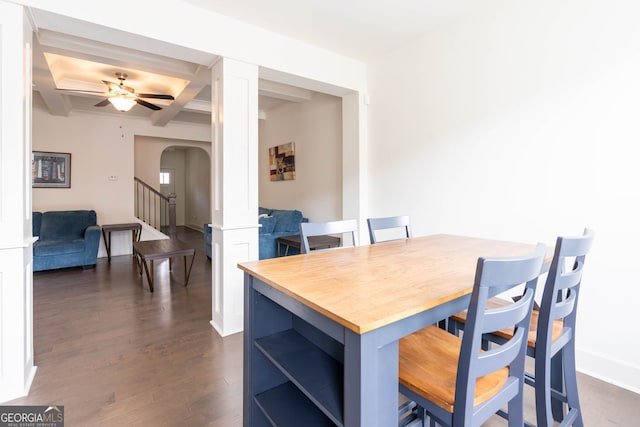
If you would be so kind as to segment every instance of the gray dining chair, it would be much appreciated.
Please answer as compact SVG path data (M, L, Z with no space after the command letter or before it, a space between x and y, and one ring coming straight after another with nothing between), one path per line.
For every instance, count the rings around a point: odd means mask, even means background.
M389 239L380 240L376 232L380 230L386 230L397 229L397 236L403 235L403 238L411 238L412 236L411 225L409 216L393 216L391 217L368 218L367 221L370 240L372 244L374 244L382 241L395 240L400 240L394 235Z
M426 426L427 421L445 426L460 427L479 426L506 405L509 411L509 427L522 426L524 421L524 374L528 327L530 322L536 287L546 252L545 244L538 244L535 251L523 256L504 258L480 258L477 263L476 273L468 312L466 329L461 339L436 326L429 326L401 339L399 343L399 392L418 404L420 416ZM497 292L514 288L524 283L525 291L521 299L499 309L487 309L487 300ZM514 328L515 334L496 348L482 352L482 335L508 327Z
M554 420L564 425L583 427L582 414L579 401L575 362L575 332L577 305L585 259L592 246L594 235L593 230L585 229L582 236L557 238L553 257L545 283L539 310L534 310L529 328L527 354L534 359L534 373L525 373L526 384L535 388L536 425L540 427L549 427L554 425ZM465 328L466 312L461 312L451 317L449 322L451 331L455 333ZM490 343L499 343L509 339L514 333L510 330L501 330L484 337ZM501 300L493 299L491 305L498 307L506 303ZM506 412L500 414L506 417Z
M309 242L309 237L332 235L340 235L341 239L340 246L324 249L318 249L315 251L324 250L330 250L345 246L345 240L343 236L346 234L351 236L349 242L351 246L358 246L357 220L353 219L351 220L343 220L324 222L314 222L300 223L301 247L301 253L307 253L311 252Z

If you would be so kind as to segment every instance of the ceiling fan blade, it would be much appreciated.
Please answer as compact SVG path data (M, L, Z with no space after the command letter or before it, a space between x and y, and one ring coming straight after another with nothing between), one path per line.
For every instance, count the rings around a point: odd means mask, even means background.
M171 95L165 94L138 94L137 93L138 97L144 98L163 99L168 100L172 100L176 99Z
M106 106L110 103L108 98L94 105L96 107L101 107Z
M141 99L138 98L134 100L140 105L144 106L153 110L161 110L162 108L156 105L150 103Z
M104 80L102 80L107 86L109 89L109 91L119 90L119 84L112 82Z

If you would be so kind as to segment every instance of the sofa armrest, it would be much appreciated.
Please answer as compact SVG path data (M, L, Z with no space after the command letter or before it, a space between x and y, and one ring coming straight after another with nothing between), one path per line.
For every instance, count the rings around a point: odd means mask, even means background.
M204 246L205 254L209 260L212 256L212 230L211 226L207 223L205 223L204 226Z
M84 233L85 245L85 256L86 264L84 265L96 264L98 251L101 235L101 227L97 225L93 225L86 228Z

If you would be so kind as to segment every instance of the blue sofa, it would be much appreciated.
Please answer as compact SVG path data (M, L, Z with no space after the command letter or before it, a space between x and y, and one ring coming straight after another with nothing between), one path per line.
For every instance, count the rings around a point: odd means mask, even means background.
M65 211L33 212L33 236L40 237L33 245L33 271L39 271L80 266L84 268L96 266L100 237L100 228L97 224L96 212L92 210L73 210Z
M259 222L261 226L259 230L259 259L266 259L284 255L284 248L281 248L281 254L277 254L277 241L279 237L291 235L299 235L300 231L299 226L301 222L308 222L308 219L304 217L300 211L296 210L283 210L277 209L259 208ZM301 253L297 249L292 247L287 254L292 255Z

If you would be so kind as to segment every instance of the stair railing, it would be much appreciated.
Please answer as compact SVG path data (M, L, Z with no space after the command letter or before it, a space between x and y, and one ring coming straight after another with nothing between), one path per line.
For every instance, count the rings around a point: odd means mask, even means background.
M135 206L135 214L137 218L154 228L168 235L174 239L176 235L176 194L170 194L167 197L148 184L134 176Z

